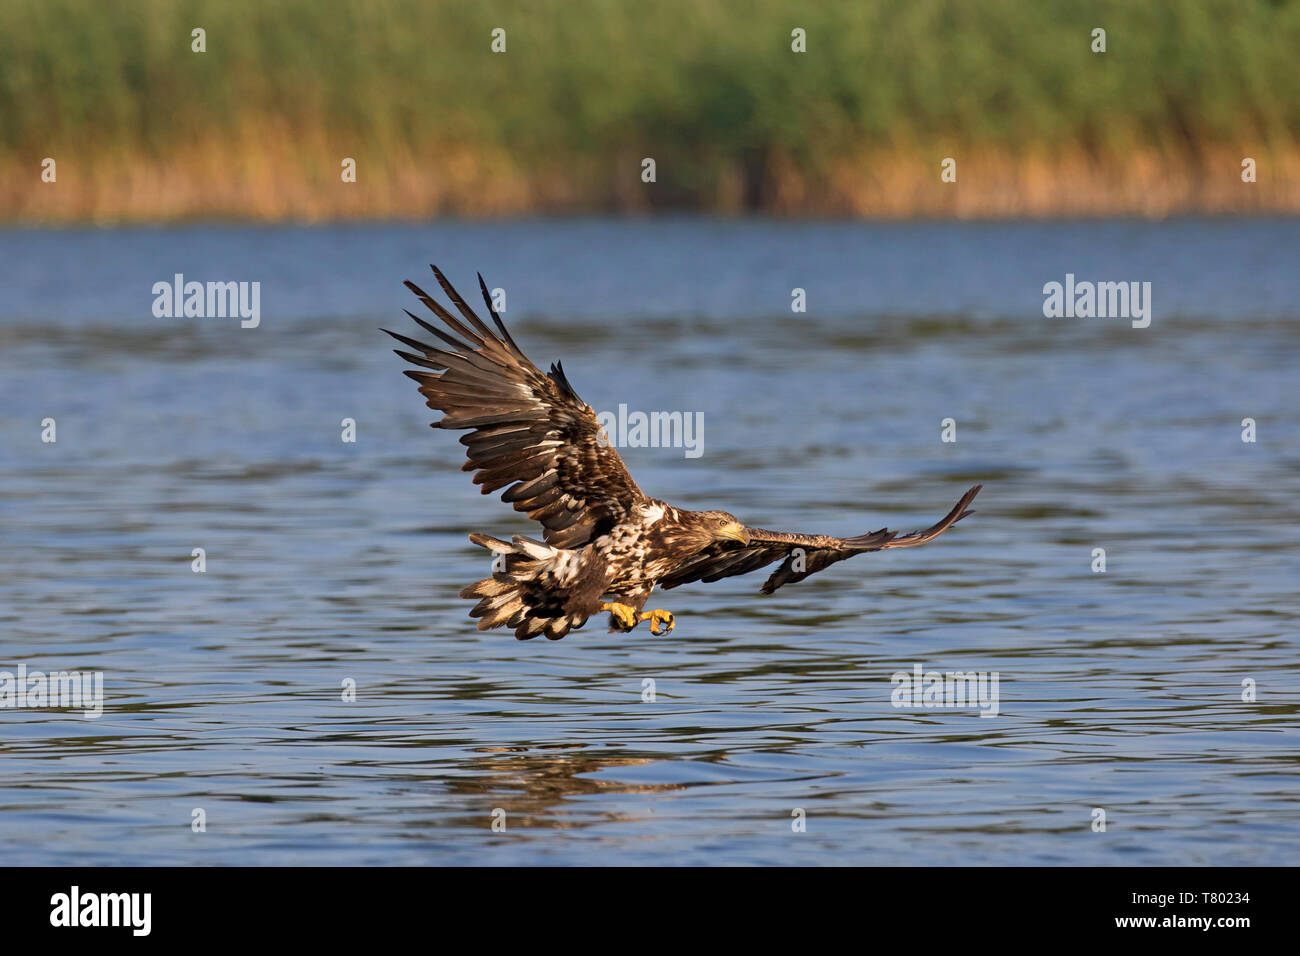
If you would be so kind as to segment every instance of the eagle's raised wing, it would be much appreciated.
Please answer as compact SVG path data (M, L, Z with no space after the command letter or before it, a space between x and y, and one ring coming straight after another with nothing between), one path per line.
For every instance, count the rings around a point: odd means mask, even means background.
M763 593L771 593L784 584L800 580L835 563L860 553L922 545L940 535L955 523L973 512L966 509L983 486L977 485L970 489L946 516L928 529L903 536L887 529L849 538L776 532L755 528L746 528L750 544L740 547L715 546L687 560L659 581L659 586L668 589L694 581L712 582L724 577L746 573L784 558L780 567L772 573L761 588Z
M436 267L431 267L442 289L465 321L458 319L411 281L405 284L455 335L406 312L417 323L451 349L437 348L388 330L383 330L419 354L394 349L400 357L428 371L405 370L405 374L417 381L429 407L446 413L432 427L472 430L459 439L469 450L463 470L477 472L473 480L485 494L507 486L501 498L543 525L545 542L562 549L580 547L621 521L634 506L646 500L613 447L604 438L594 410L575 393L558 363L545 375L519 349L495 311L481 275L478 280L496 331L481 321Z

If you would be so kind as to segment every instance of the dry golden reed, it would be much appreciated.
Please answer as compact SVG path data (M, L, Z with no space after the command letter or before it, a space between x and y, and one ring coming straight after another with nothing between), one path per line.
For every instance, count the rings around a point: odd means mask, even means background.
M647 6L594 0L465 3L410 0L142 0L112 5L86 0L8 0L0 8L0 221L53 222L231 218L273 221L687 210L881 218L1300 212L1300 69L1300 5L1257 0L1176 0L1162 4L1004 0L829 3L812 8L797 0L667 0ZM939 179L944 157L956 159L956 183ZM57 181L41 182L42 160L56 160ZM1258 182L1242 182L1244 158L1256 160ZM342 182L340 163L356 160L357 182ZM645 157L656 160L655 183L640 178ZM505 53L491 50L495 29L505 30ZM806 35L806 53L791 49L796 28ZM1093 52L1098 27L1106 29L1106 52ZM192 50L195 28L204 29L205 52Z

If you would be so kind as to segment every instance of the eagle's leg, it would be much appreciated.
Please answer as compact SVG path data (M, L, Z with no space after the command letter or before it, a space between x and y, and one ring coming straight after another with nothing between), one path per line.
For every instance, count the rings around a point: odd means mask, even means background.
M638 615L637 622L648 620L652 621L650 627L652 634L657 635L661 634L660 627L662 623L665 627L664 634L670 633L675 628L675 618L671 611L656 609L648 612L642 612Z
M617 629L630 632L639 622L636 609L626 604L615 602L602 602L599 610L611 612L611 629Z

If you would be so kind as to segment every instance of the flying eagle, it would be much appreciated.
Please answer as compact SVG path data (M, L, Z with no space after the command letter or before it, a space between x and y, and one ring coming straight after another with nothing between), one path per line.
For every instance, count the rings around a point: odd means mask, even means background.
M860 553L927 544L964 517L981 486L972 487L943 519L926 530L902 536L886 529L846 538L770 531L746 526L726 511L689 511L643 493L606 437L593 408L577 395L558 362L545 375L519 348L495 311L481 274L478 281L495 329L480 319L435 266L430 268L460 319L409 280L405 284L446 327L446 331L406 311L416 323L442 343L441 348L383 329L413 351L393 350L420 370L406 369L430 407L445 414L432 428L469 430L459 439L469 450L463 467L485 494L504 488L501 498L542 525L542 541L520 535L508 542L480 533L469 534L472 542L496 553L493 574L459 592L478 602L470 612L480 630L508 626L521 641L543 635L557 641L599 613L609 612L611 631L629 632L646 619L655 635L673 630L675 617L667 610L642 610L655 586L668 589L694 581L710 582L782 561L760 589L766 594Z

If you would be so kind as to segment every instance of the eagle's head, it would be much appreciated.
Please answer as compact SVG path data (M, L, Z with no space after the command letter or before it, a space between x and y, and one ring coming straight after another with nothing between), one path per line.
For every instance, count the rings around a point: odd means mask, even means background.
M700 549L717 544L739 546L748 546L750 538L747 529L732 515L724 511L714 510L696 513L697 538L700 542Z

